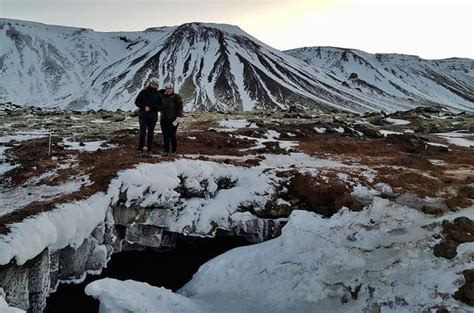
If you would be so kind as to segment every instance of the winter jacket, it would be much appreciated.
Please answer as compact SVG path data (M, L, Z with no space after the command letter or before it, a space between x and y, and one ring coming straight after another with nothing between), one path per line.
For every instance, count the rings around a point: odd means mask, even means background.
M162 105L162 95L163 91L148 87L140 91L135 101L135 105L139 108L139 117L150 117L157 116L157 111L161 111ZM150 111L145 111L146 106L150 107Z
M165 94L162 95L162 107L161 120L172 120L174 121L179 115L179 117L183 117L183 102L181 96L175 93L173 93L169 95Z

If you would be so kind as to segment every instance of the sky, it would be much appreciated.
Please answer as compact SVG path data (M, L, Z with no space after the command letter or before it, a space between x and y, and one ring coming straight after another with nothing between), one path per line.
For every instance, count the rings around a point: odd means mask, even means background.
M331 0L223 0L217 1L203 0L28 0L0 0L0 17L42 22L50 24L91 28L97 31L139 31L150 27L178 25L189 22L205 22L224 23L237 25L252 36L273 47L282 50L310 46L330 46L357 49L372 53L399 53L416 55L429 59L436 59L452 57L465 57L474 59L474 1L468 0Z

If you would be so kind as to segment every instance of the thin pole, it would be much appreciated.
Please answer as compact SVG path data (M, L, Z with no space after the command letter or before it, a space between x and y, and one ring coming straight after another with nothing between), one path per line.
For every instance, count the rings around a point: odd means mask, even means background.
M49 139L48 150L48 156L52 155L51 154L51 149L52 135L50 131L49 135Z

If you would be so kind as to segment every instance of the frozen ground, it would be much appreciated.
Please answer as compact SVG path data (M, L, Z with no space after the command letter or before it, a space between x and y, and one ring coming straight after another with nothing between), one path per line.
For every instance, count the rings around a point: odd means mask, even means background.
M205 264L179 293L133 281L102 280L89 285L87 293L101 300L104 312L153 312L158 310L165 312L314 312L315 307L325 312L426 312L437 306L468 313L472 308L451 297L463 283L462 271L471 267L472 243L460 244L456 258L450 260L433 256L433 248L441 239L441 220L463 216L473 219L472 193L474 172L472 147L452 144L450 138L470 140L471 133L461 132L471 120L469 116L433 120L400 114L394 115L390 126L385 123L386 116L321 116L317 118L269 118L256 115L244 116L229 120L204 114L188 117L179 133L180 155L138 159L135 151L136 129L130 128L134 121L117 113L108 119L118 122L88 124L88 128L78 128L87 121L104 120L95 114L65 115L75 135L60 130L64 122L60 114L53 115L59 129L54 131L52 156L45 155L45 134L29 133L36 136L17 143L9 137L28 131L19 127L2 137L3 158L12 168L4 171L0 217L0 264L5 265L13 260L20 266L47 248L53 251L69 246L77 248L106 217L109 208L119 203L125 209L154 210L149 218L171 231L198 236L215 236L217 229L243 228L264 218L287 223L280 237L260 244L233 250ZM64 143L83 142L86 149L68 149ZM44 129L41 119L35 116L31 126L38 131ZM8 128L19 124L14 117L9 117ZM46 123L51 124L52 118L45 118ZM214 131L220 128L233 131Z
M329 220L307 211L293 211L280 237L260 244L234 249L204 264L189 283L176 293L142 283L107 279L94 282L87 286L86 293L100 300L103 312L187 312L352 312L427 312L441 304L450 309L454 307L466 312L474 312L467 304L460 307L454 299L445 297L458 289L459 272L470 267L464 260L474 253L472 245L460 246L457 250L463 252L453 261L436 258L428 247L436 243L434 236L439 230L439 219L427 216L411 208L394 204L390 201L375 197L371 205L365 210L357 213L343 210ZM462 211L463 216L474 217L474 206ZM457 213L443 217L449 220L461 215Z

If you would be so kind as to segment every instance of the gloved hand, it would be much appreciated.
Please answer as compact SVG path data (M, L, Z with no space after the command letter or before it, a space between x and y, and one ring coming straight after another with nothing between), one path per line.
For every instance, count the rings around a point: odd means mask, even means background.
M179 123L180 125L182 118L180 117L175 117L177 118L173 121L172 125L173 123L173 126L178 126Z

